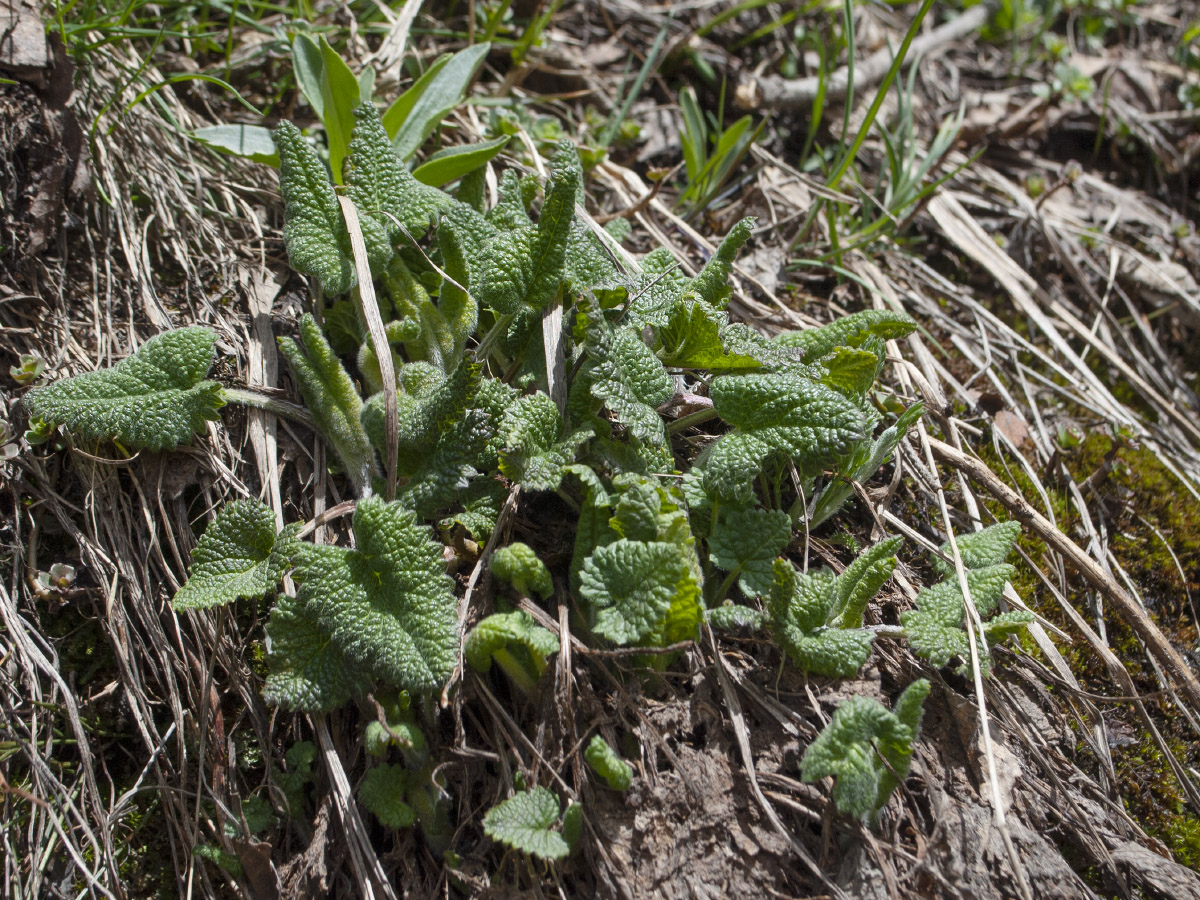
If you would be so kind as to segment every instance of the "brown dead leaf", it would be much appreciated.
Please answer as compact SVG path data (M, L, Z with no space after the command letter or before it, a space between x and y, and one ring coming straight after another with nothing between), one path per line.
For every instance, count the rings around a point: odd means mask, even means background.
M999 431L1010 441L1013 446L1023 450L1032 448L1030 437L1029 426L1025 420L1019 413L1008 410L1001 410L994 415L993 426Z
M239 839L231 839L231 844L243 868L245 878L249 882L256 900L278 900L281 896L281 887L278 874L271 860L272 845L268 842L257 841L252 838L247 840Z

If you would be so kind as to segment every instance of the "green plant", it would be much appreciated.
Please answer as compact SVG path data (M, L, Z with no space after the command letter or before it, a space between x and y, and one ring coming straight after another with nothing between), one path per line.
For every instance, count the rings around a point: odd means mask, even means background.
M686 184L679 197L679 204L691 214L704 209L721 189L765 128L765 119L755 127L751 115L744 116L725 129L720 118L711 119L699 105L694 90L689 86L684 86L679 93L679 103L684 125L680 138L685 162ZM718 109L724 109L723 90Z
M350 151L357 107L371 101L376 74L369 66L356 76L322 34L315 38L301 31L291 41L291 58L297 86L322 125L326 140L327 165L337 185L343 182L343 163ZM438 58L380 117L397 156L404 162L410 161L441 121L459 104L487 56L491 45L484 42ZM224 124L196 129L191 136L211 149L278 167L282 164L275 136L263 125ZM506 146L507 137L470 146L448 148L435 153L413 172L417 180L428 185L441 185L454 180L488 162Z
M1085 74L1077 67L1066 61L1055 62L1051 78L1046 81L1033 86L1034 94L1044 100L1060 100L1086 102L1092 98L1095 88L1092 78Z
M86 440L112 440L134 449L169 450L188 440L208 422L218 420L218 410L229 398L218 383L204 379L214 360L215 335L207 329L196 327L168 332L150 339L134 354L109 369L88 373L34 390L25 399L33 417L67 428Z
M454 195L415 180L373 106L353 109L341 195L312 145L288 122L277 129L288 258L320 288L326 320L306 314L280 346L304 405L287 404L208 380L216 339L204 328L183 329L158 336L115 367L33 390L26 401L35 417L92 444L113 438L129 448L170 449L209 427L227 401L257 405L316 429L354 496L353 548L301 541L297 522L278 530L273 510L250 500L220 510L201 539L175 606L181 612L271 596L265 696L269 702L312 713L326 713L352 700L377 709L366 729L366 748L381 762L363 783L358 796L386 824L418 821L432 846L448 847L451 803L416 715L443 689L460 661L456 587L445 571L445 545L459 526L486 541L512 485L527 493L554 492L577 513L570 570L554 574L524 545L499 546L494 571L519 593L547 597L558 583L574 593L582 640L652 651L696 639L703 621L755 624L757 599L766 595L772 630L798 662L841 675L856 672L871 645L862 610L894 566L895 540L874 547L840 577L801 576L783 553L812 519L809 500L828 496L821 514L830 515L848 495L830 486L871 474L883 462L919 409L889 421L891 402L875 393L886 344L916 327L906 315L870 312L773 340L728 319L732 261L751 236L752 220L739 222L695 277L684 276L664 249L634 263L611 251L621 232L594 232L576 214L585 175L572 145L557 145L546 183L509 171L500 178L498 202L486 211L472 172ZM521 689L531 691L559 640L524 613L502 613L483 620L466 640L467 662L480 671L497 662ZM484 820L490 834L524 851L552 858L563 856L582 814L541 787L508 800ZM701 399L698 411L678 420L664 414L678 393ZM637 652L634 662L665 669L673 653ZM282 589L288 571L298 587L293 597Z
M491 572L497 578L512 585L517 592L525 596L537 596L545 599L553 594L553 585L550 573L545 564L528 545L520 542L515 542L496 551L490 563Z
M980 668L986 676L991 664L990 646L1023 629L1033 618L1032 614L1023 610L1013 610L993 616L1005 586L1014 573L1013 567L1002 561L1010 554L1020 530L1016 522L1003 522L956 539L973 607L982 626L982 635L972 626ZM950 565L938 559L936 566L947 577L941 582L922 591L916 598L917 608L902 613L901 621L913 650L937 666L946 666L953 658L961 658L960 672L970 669L971 641L967 628L968 613L960 582ZM950 549L948 543L941 548L942 556L949 556Z
M609 788L619 791L627 790L632 783L633 769L608 743L603 737L598 734L593 736L584 752L586 762L605 782Z
M464 646L464 658L477 671L487 673L495 660L515 684L527 694L532 694L538 680L545 670L547 657L559 651L560 645L558 638L546 629L537 625L529 614L523 611L509 613L496 613L482 620L467 636Z
M567 839L579 828L575 821L582 811L578 804L571 803L564 813L557 795L547 788L539 786L516 794L489 810L483 819L483 828L488 837L523 853L551 862L564 858L570 853L574 842Z
M181 609L271 592L285 564L294 565L301 592L277 604L270 627L275 645L268 696L305 708L326 709L345 701L367 678L414 690L431 690L453 666L449 587L442 586L433 535L418 521L477 500L475 526L486 532L488 504L496 508L496 472L535 490L561 490L568 475L583 488L572 576L596 634L622 644L663 647L695 636L704 611L705 560L729 569L748 597L765 589L770 561L760 548L747 555L730 538L740 522L767 522L775 552L787 542L782 509L795 526L805 513L784 495L783 474L796 472L803 496L810 496L823 469L863 445L877 458L866 394L882 363L882 340L909 331L912 321L892 314L861 316L799 338L765 339L728 320L724 310L731 259L749 236L749 222L739 223L696 278L682 278L651 253L640 274L624 275L573 215L581 174L573 148L559 150L536 224L529 219L527 184L505 177L499 205L487 214L408 177L382 135L380 119L368 108L358 109L347 162L348 192L383 209L360 216L382 290L378 294L395 346L398 455L379 464L375 454L386 449L385 390L363 401L342 360L311 316L300 321L301 343L280 342L312 418L362 499L355 515L356 551L278 540L262 508L238 507L214 523L180 598ZM212 361L213 336L201 328L161 335L118 366L35 391L28 400L34 414L91 440L110 436L132 447L169 448L200 429L225 401L266 403L203 378ZM294 129L284 124L279 134L291 259L333 293L352 291L357 281L332 185ZM710 417L725 420L723 436L685 463L681 488L667 487L652 476L676 468L665 422L655 408L673 394L672 370L688 378L709 372ZM563 407L549 398L547 368L533 329L550 303L568 305L570 378ZM404 232L388 234L390 219L411 222L410 235L437 221L435 254L445 269L412 252ZM367 332L354 303L330 310L345 350ZM389 468L403 479L397 505L366 497ZM355 357L367 385L380 381L365 339ZM358 572L369 564L388 569L397 584L383 587ZM479 367L514 373L528 385L523 395ZM727 596L731 582L707 598L717 604Z
M35 383L41 376L45 368L45 362L39 357L29 354L21 354L18 366L10 366L10 375L14 381L23 386Z
M848 677L857 673L869 656L873 634L862 627L866 605L888 579L897 564L895 553L901 543L901 538L891 538L865 551L838 577L823 573L798 573L792 563L781 559L775 562L774 579L768 599L771 631L801 670L832 677Z
M809 782L828 776L837 777L833 793L838 810L844 813L874 823L891 794L908 772L915 743L919 735L924 701L930 690L930 682L922 678L908 686L895 703L894 711L889 711L876 701L865 697L853 697L840 704L828 725L806 750L801 762L802 780Z

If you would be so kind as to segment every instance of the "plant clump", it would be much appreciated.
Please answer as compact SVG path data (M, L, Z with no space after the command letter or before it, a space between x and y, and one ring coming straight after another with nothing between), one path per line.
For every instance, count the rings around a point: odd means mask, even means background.
M763 625L799 669L829 678L851 677L868 661L874 638L863 616L896 567L900 538L886 539L863 552L840 574L800 571L788 552L799 534L832 516L853 495L848 486L883 466L921 409L876 402L888 342L911 332L916 323L900 313L871 311L771 340L729 318L732 262L753 234L753 219L740 221L695 276L685 275L661 249L637 261L616 251L622 230L592 230L576 213L584 177L578 150L565 141L556 147L545 183L506 170L493 208L485 210L466 170L453 194L415 180L373 105L356 107L345 142L344 168L329 171L301 131L285 121L276 131L289 258L329 303L323 326L309 313L279 346L305 405L301 411L207 381L216 338L201 327L166 333L115 367L35 390L28 401L33 414L84 439L158 449L173 448L207 427L223 402L251 403L300 420L321 434L355 497L351 547L302 541L299 522L277 531L273 511L257 501L239 501L219 511L202 537L174 607L181 612L271 597L264 695L269 702L308 713L326 713L353 701L383 709L367 727L367 747L378 760L358 786L358 799L388 829L420 825L430 846L448 847L453 805L417 712L427 716L464 661L482 677L496 664L519 690L532 698L562 638L520 609L487 616L462 638L456 586L446 572L447 544L458 527L482 542L494 537L501 508L512 491L555 494L576 511L569 565L555 572L524 543L502 540L491 558L491 573L525 602L546 601L560 584L577 605L580 639L597 648L626 648L640 661L661 670L709 624L724 629ZM839 808L872 819L906 770L928 684L922 680L902 695L895 713L851 700L804 757L805 779L836 773ZM484 833L517 850L548 861L563 859L578 839L583 808L539 786L513 795L483 816ZM963 655L964 600L949 580L921 594L900 635L938 666ZM1000 562L1016 534L1003 526L959 541L973 601L981 616L992 613L1011 569ZM633 769L598 735L583 754L594 771L615 791L629 787ZM989 641L1024 624L1023 614L1005 613L984 625ZM684 421L665 413L679 395L702 399L702 412Z

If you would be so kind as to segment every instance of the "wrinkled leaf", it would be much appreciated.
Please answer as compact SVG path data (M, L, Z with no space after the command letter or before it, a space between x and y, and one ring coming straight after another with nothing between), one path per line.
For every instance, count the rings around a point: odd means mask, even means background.
M527 792L517 794L494 807L485 814L483 824L485 835L520 852L548 861L553 861L566 857L570 852L570 847L563 835L552 829L559 819L561 807L558 797L547 788L539 786Z
M282 597L273 607L266 631L271 644L268 659L269 670L263 690L264 699L270 703L309 713L326 713L343 705L353 696L361 693L369 687L358 668L352 664L334 643L329 633L292 598Z
M219 383L203 380L214 361L215 334L204 327L191 327L170 331L150 339L132 355L112 367L75 376L32 391L25 399L32 416L69 430L88 440L114 440L132 449L171 450L205 428L206 423L219 418L217 410L224 404Z
M831 775L836 778L833 795L838 808L842 813L873 822L897 785L908 774L914 745L919 735L924 701L930 690L929 681L922 679L911 684L897 700L894 712L890 712L876 701L865 697L853 697L840 704L829 724L806 750L801 762L802 780L812 782Z
M585 762L603 779L610 789L620 791L628 790L632 782L633 769L608 743L600 734L593 736L584 752Z
M398 505L370 496L357 503L353 523L357 549L327 546L312 547L302 556L295 577L299 584L297 599L303 609L321 623L347 658L390 684L413 692L439 689L453 670L458 654L456 602L451 579L446 575L441 544L432 540L429 529L418 524L415 515Z
M276 588L285 563L277 553L275 520L272 509L258 501L238 500L224 506L202 536L194 552L188 579L171 602L176 610L205 609L234 602L239 599L259 598Z

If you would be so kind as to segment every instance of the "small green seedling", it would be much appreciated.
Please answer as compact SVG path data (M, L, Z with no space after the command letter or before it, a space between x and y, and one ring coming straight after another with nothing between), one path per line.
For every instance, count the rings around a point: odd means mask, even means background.
M1004 522L955 539L966 573L967 584L972 601L982 623L983 645L978 647L980 669L986 677L991 667L990 647L1021 630L1034 620L1032 614L1024 610L1012 610L993 616L1003 592L1014 571L1013 567L1002 561L1010 554L1020 530L1017 522ZM960 583L949 563L939 558L934 566L946 576L944 580L920 592L916 599L917 608L902 613L901 622L913 650L937 667L947 666L955 658L963 660L957 669L961 673L970 669L971 649L966 624L967 612ZM942 557L950 556L949 544L941 547Z
M545 670L547 657L560 651L560 641L554 634L538 625L526 611L492 614L479 622L468 635L464 647L464 654L468 663L478 671L486 673L494 660L524 694L532 696L536 689L537 681Z
M922 679L911 684L896 701L894 711L889 711L875 700L863 697L852 697L838 706L829 724L806 750L801 762L802 779L809 783L830 775L836 778L833 795L838 811L874 824L892 792L908 773L915 742L919 735L924 701L930 690L929 681Z
M282 794L285 804L284 812L289 818L302 819L304 813L306 788L316 780L312 767L317 757L316 745L309 741L299 741L292 745L285 754L284 759L287 766L287 771L282 770L272 764L271 771L272 780Z
M411 827L417 820L417 813L404 799L409 779L409 772L404 766L385 764L369 768L358 790L359 801L384 825L395 830Z
M516 794L488 811L483 820L483 828L486 835L494 840L520 852L550 862L557 861L568 856L579 837L581 806L572 803L564 814L558 796L548 788L537 786L530 790Z
M609 788L618 791L628 790L632 782L633 769L608 743L600 734L593 736L584 752L585 761L605 782Z
M17 384L24 386L33 384L40 378L45 369L45 362L39 356L28 354L22 354L19 359L19 364L10 368L10 375Z
M850 677L857 673L869 656L874 634L862 627L866 605L888 579L897 564L895 553L901 542L901 538L891 538L865 551L838 577L825 572L800 574L788 560L776 560L774 567L775 580L767 600L772 634L801 670L830 677Z
M515 542L496 551L491 560L490 569L494 577L511 585L515 591L523 596L530 597L536 596L545 599L552 595L554 590L551 576L544 562L539 559L531 547L521 542Z

